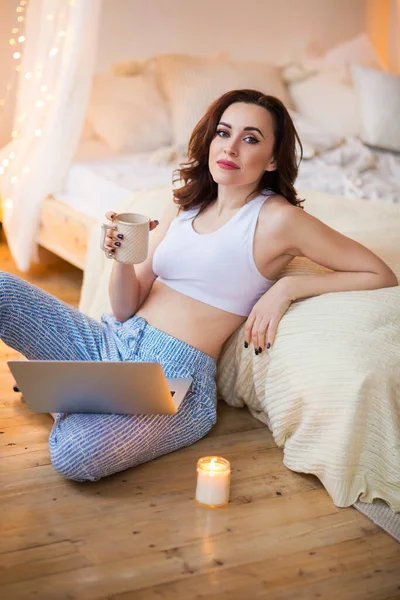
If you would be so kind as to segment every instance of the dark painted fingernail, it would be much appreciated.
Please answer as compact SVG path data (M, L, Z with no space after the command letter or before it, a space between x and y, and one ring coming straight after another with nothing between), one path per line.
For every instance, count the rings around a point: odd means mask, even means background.
M255 349L255 354L258 355L259 353L257 349Z
M262 352L262 348L260 346L258 349L259 354L260 353Z
M248 344L245 340L244 345L245 346L243 347L248 348Z
M271 345L269 342L267 345L267 349L270 349Z
M121 243L117 241L116 243L115 241L115 246L119 247L120 245L121 247Z
M18 387L17 386L13 386L13 391L15 392L19 392L20 391Z
M123 239L124 235L123 237L123 234L119 234L116 236L120 239Z

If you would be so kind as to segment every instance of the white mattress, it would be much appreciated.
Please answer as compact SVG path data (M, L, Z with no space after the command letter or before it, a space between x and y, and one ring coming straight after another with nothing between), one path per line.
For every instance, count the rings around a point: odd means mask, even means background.
M122 156L113 154L101 142L89 141L80 147L72 164L65 177L61 191L53 194L54 198L65 203L74 209L97 220L102 218L107 211L114 210L120 201L134 192L159 185L172 184L172 174L177 165L163 165L151 163L153 152Z

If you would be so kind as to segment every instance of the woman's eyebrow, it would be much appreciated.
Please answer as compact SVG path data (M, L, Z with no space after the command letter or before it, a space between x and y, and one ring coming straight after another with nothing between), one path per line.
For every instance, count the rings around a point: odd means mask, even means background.
M261 136L265 139L263 133L256 127L250 126L244 127L243 131L254 131L252 130L259 132ZM224 122L220 122L219 125L223 125L230 129L232 129L231 125L228 124Z

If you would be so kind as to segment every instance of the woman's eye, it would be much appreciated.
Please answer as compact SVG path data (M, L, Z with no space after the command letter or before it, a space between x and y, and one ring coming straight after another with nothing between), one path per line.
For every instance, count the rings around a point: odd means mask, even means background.
M258 143L258 140L252 136L247 136L243 139L247 140L251 140L250 141L251 144L255 144ZM223 130L217 130L217 135L220 137L225 137L225 135L228 135L229 135L228 132L227 132ZM223 135L220 134L225 134Z

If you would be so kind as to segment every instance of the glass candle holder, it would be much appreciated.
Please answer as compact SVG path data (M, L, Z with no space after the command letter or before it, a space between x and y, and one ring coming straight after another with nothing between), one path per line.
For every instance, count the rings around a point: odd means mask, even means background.
M213 508L224 506L229 502L230 482L231 470L229 461L221 457L215 456L207 456L199 459L197 463L197 477L196 500L201 505Z

